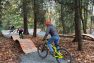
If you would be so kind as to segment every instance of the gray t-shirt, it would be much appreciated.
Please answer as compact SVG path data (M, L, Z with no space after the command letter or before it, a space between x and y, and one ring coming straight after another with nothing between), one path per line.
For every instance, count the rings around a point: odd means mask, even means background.
M59 36L57 31L55 27L53 25L49 25L47 28L46 34L44 35L48 36L49 33L51 36Z

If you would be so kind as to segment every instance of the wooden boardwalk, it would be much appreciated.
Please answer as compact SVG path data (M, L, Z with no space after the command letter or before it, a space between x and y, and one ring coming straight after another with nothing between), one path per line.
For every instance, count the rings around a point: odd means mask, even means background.
M19 41L21 47L24 53L27 53L25 54L37 51L37 49L32 41L33 40L27 39L21 39L20 40L19 35L13 35L12 38L14 41Z

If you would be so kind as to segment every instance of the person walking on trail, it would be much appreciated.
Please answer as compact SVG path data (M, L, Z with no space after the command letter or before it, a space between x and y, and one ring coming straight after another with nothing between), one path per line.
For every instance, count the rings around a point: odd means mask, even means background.
M60 38L58 33L55 27L51 24L51 20L47 20L45 23L45 24L47 28L46 33L43 39L43 41L44 41L50 33L51 37L50 39L49 37L47 44L51 54L53 55L54 52L52 46L50 45L54 42L55 45L58 51L59 47L59 42Z

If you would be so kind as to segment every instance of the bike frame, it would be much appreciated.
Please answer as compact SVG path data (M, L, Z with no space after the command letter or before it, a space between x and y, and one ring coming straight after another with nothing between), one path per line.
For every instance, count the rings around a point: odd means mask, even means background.
M65 57L63 56L62 55L60 52L57 51L56 45L55 47L53 44L51 45L54 51L54 54L58 54L53 57L57 58L61 58L61 59ZM46 43L45 43L48 49L49 49L47 45L47 40Z
M54 53L58 55L54 56L56 58L62 58L60 59L64 58L61 53L58 52L56 47L53 45L52 46L53 50L54 48Z

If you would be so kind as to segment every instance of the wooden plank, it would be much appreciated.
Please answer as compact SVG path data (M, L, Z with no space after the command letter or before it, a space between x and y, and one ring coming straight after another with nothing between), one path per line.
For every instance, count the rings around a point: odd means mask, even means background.
M25 53L29 53L37 51L37 49L34 44L30 39L21 39L23 40L19 40L20 44L22 48Z
M15 41L16 40L20 40L19 35L12 35L13 40Z
M21 47L25 54L26 52L26 54L29 53L37 51L37 49L33 42L29 39L21 39L20 40L19 35L13 35L12 37L14 41L17 40L19 41Z

